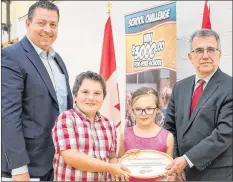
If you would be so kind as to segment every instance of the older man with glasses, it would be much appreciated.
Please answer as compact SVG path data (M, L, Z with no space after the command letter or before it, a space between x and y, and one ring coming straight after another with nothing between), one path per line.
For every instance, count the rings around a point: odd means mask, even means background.
M190 39L190 52L188 56L195 68L196 74L177 82L173 89L172 96L167 109L167 113L165 121L164 128L172 132L175 138L176 143L175 148L175 159L172 164L167 167L168 171L168 175L179 173L185 169L186 181L223 181L232 180L232 93L232 77L221 71L219 67L220 58L222 53L220 43L220 37L214 30L201 29L193 33Z

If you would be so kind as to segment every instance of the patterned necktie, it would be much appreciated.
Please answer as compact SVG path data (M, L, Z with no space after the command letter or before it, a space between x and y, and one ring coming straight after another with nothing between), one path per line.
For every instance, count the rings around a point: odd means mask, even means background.
M204 80L200 80L198 81L199 85L195 90L192 98L191 110L191 114L195 108L197 103L198 103L198 101L202 94L203 90L203 84L206 82Z

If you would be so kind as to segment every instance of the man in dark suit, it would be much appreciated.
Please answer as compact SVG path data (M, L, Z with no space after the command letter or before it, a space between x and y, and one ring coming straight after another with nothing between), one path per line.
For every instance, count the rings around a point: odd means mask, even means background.
M12 181L29 181L29 178L39 178L44 181L53 181L53 171L52 164L54 153L55 152L51 136L51 131L58 115L65 110L72 108L73 104L69 83L68 73L65 65L58 53L53 50L51 46L57 37L58 24L59 20L59 9L53 3L46 1L39 1L30 7L28 13L28 18L26 22L27 35L19 42L2 50L2 62L1 66L2 76L2 82L1 86L2 92L2 169L2 177L12 177Z
M169 175L176 173L180 174L184 169L187 181L221 181L232 180L232 114L233 110L232 103L232 77L221 71L218 66L220 61L221 54L220 39L218 34L214 31L205 29L201 29L193 33L190 40L190 52L188 56L196 71L196 75L191 76L176 83L173 89L172 96L167 111L164 128L172 132L176 140L176 152L174 161L167 167Z

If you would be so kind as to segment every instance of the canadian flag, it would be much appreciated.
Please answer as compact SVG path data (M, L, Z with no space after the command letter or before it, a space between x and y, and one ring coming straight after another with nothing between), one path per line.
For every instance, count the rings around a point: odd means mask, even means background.
M114 45L113 38L111 21L111 17L109 16L105 25L104 36L102 51L101 63L99 72L101 76L102 76L106 83L107 90L107 94L105 98L104 102L100 110L101 114L102 114L110 120L113 121L117 130L118 140L121 129L120 106L118 88L117 76L116 63Z
M208 1L206 0L205 2L203 15L202 24L202 28L205 29L211 29L210 13L210 6Z

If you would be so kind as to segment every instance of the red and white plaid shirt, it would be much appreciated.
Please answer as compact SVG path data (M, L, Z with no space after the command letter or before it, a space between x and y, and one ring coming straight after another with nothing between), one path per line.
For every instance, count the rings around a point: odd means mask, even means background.
M109 152L116 152L116 143L117 139L116 136L116 132L114 124L104 117L97 113L96 117L94 122L92 123L88 120L85 114L80 111L76 106L75 108L71 109L60 114L56 120L54 128L52 130L52 135L56 153L55 154L53 162L54 172L54 181L99 181L102 174L101 172L88 172L79 170L72 167L66 164L64 160L60 154L61 151L71 149L77 149L82 152L94 158L99 159L103 161L109 162ZM105 181L107 180L105 177Z

